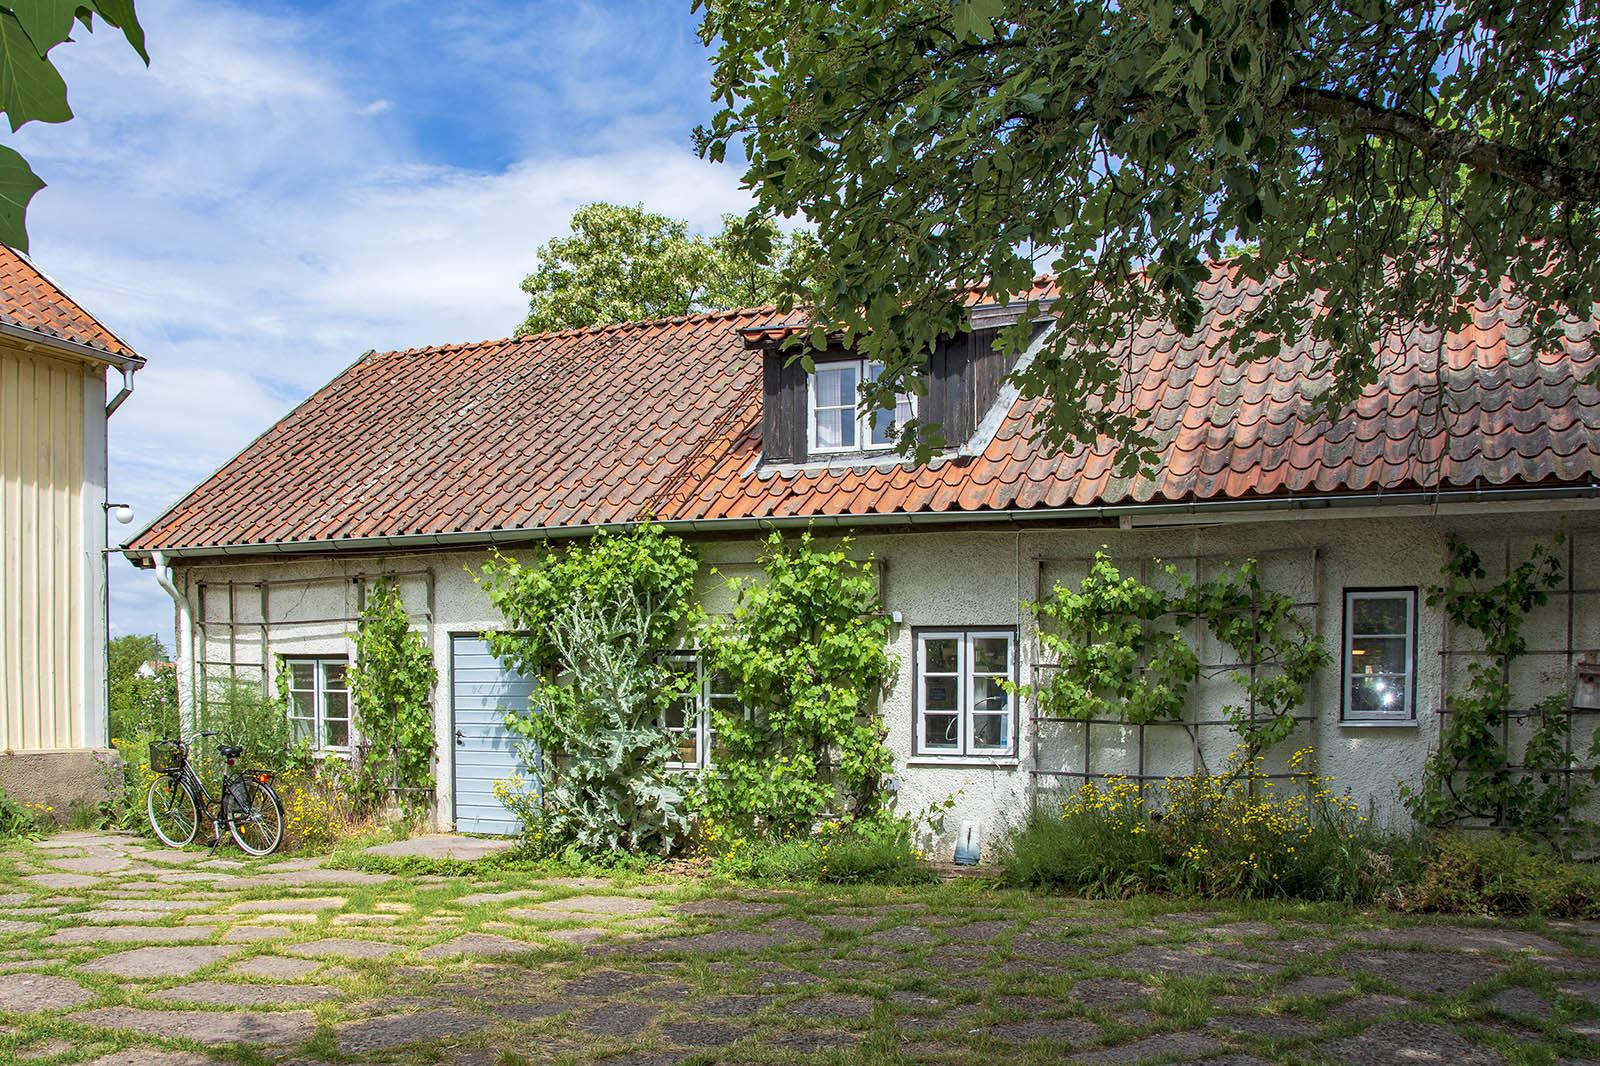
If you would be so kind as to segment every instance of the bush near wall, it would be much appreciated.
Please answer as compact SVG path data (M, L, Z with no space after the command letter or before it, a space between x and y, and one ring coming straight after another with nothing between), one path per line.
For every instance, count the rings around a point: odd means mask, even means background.
M1259 758L1236 758L1222 773L1172 778L1144 789L1128 778L1112 777L1052 801L1042 799L1024 823L1001 842L999 859L1006 881L1015 885L1121 898L1149 892L1232 898L1288 898L1366 902L1377 898L1384 887L1385 842L1347 796L1335 795L1331 780L1306 771L1309 751L1300 751L1290 760L1298 780L1289 786L1267 779Z

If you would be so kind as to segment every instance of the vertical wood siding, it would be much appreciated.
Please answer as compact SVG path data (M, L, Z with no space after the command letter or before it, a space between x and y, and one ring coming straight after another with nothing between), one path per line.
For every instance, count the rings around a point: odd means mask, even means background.
M82 649L79 638L83 598L83 523L82 514L84 370L72 363L0 349L0 749L28 750L81 747Z

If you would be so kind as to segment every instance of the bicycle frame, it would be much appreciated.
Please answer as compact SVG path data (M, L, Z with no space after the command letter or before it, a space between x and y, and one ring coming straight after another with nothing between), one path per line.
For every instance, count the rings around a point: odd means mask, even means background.
M213 833L211 855L215 853L221 842L225 828L223 817L223 800L230 785L244 778L244 774L239 770L224 771L219 787L219 796L214 799L193 767L191 760L186 756L180 771L166 771L167 776L179 778L195 791L199 801L199 817L211 822Z

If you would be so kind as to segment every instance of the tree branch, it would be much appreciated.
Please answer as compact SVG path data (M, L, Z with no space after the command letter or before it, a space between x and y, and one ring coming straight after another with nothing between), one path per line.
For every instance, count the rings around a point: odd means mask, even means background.
M1465 165L1479 171L1503 177L1563 203L1600 203L1600 170L1566 166L1529 151L1500 143L1467 130L1440 129L1421 116L1402 110L1386 108L1342 91L1300 86L1288 91L1285 102L1304 112L1332 119L1350 130L1402 140L1430 158Z

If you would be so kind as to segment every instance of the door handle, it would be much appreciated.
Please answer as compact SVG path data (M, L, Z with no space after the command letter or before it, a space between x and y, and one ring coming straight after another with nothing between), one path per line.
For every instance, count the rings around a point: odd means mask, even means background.
M461 730L457 729L455 732L456 741L458 746L464 746L465 740L465 735Z

